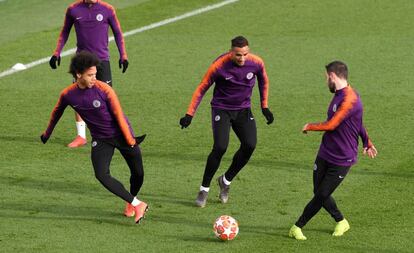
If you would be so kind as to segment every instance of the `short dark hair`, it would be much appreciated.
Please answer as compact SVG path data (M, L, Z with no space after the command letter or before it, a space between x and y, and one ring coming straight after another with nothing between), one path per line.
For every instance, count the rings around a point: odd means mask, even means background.
M231 41L231 45L232 49L233 47L237 47L241 48L249 45L248 41L245 37L241 36L238 36L234 38Z
M348 70L347 66L344 62L338 61L334 61L325 66L327 73L333 72L334 73L339 77L346 80L348 79Z
M75 79L77 78L76 74L80 73L81 74L91 67L96 66L98 66L100 62L99 58L94 54L86 51L81 51L81 52L72 57L68 73L72 74L72 75Z

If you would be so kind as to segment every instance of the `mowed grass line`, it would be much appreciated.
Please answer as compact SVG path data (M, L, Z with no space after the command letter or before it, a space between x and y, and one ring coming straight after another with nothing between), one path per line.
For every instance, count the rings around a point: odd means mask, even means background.
M345 35L330 35L328 20L333 20L335 7L324 1L319 3L251 1L241 3L151 31L127 39L128 52L133 63L126 74L120 75L114 58L114 86L137 133L148 133L148 138L142 146L146 177L141 196L151 204L151 210L144 224L138 227L121 215L123 203L102 188L94 178L89 158L89 148L68 151L64 146L73 136L73 113L68 109L47 146L38 143L38 136L46 125L48 117L60 91L71 79L66 72L68 60L54 73L46 65L0 80L2 145L8 147L2 150L0 162L1 174L1 225L0 240L6 252L20 251L27 252L76 252L143 250L151 252L207 252L216 251L243 252L247 251L312 252L411 252L413 247L410 238L413 221L410 217L413 210L409 197L412 193L412 151L410 106L413 96L411 85L412 75L403 73L412 63L406 53L409 43L404 28L394 28L400 17L380 15L395 9L404 15L403 1L391 6L384 2L371 13L363 11L373 9L370 1L354 2L350 5L341 5L341 10L352 16L347 19L335 19ZM259 142L251 161L233 183L229 205L222 206L217 199L217 187L213 181L208 207L202 210L192 206L201 178L206 158L211 147L210 107L211 90L205 97L190 128L182 131L178 126L178 118L184 114L192 93L211 61L228 48L228 40L240 32L250 39L252 50L265 58L271 82L270 105L276 116L276 125L267 126L260 112L257 89L253 95L253 111L257 120ZM301 135L300 129L305 122L323 120L330 97L324 83L323 65L333 58L343 59L350 64L350 80L362 96L365 107L365 123L381 154L376 161L362 158L335 194L338 204L351 223L351 230L345 237L336 239L330 236L334 224L323 210L303 230L310 239L302 244L287 238L287 231L312 195L311 176L312 163L322 134ZM240 222L240 235L233 243L221 243L213 238L211 226L216 217L224 213L234 215ZM111 167L112 173L123 182L128 182L128 171L120 154L115 154ZM233 134L230 145L218 173L224 172L238 146ZM361 27L364 17L372 20Z

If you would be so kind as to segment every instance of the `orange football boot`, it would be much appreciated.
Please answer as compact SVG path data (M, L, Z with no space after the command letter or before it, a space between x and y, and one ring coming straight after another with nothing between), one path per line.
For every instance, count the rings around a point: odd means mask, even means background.
M134 206L133 206L129 203L127 203L124 211L124 215L127 217L133 217L135 214L135 210Z
M134 207L135 211L135 221L138 225L140 223L145 216L145 212L146 213L148 209L148 205L144 202L141 202L140 204Z

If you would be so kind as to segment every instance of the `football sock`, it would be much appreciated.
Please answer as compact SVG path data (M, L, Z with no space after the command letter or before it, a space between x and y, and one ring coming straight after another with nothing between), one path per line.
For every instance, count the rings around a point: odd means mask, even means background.
M80 122L76 122L77 134L83 138L86 139L86 126L84 121L78 121Z
M138 200L135 196L131 204L131 205L135 207L136 206L138 206L141 202L142 201Z
M209 187L206 187L200 186L200 191L210 192L209 191Z
M228 186L229 185L231 184L231 181L228 181L225 176L224 174L223 176L223 180L224 184Z

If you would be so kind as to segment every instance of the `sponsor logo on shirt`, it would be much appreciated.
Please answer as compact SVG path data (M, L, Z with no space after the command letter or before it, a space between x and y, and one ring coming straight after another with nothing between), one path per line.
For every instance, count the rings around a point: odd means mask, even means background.
M97 14L96 19L98 21L102 21L103 19L103 15L101 14Z
M93 141L91 145L93 147L97 146L97 141Z
M253 78L254 74L251 72L249 72L246 76L247 79L250 80Z
M220 120L220 115L217 115L216 114L215 119L216 122Z
M230 77L226 77L225 80L229 80L233 78L233 76L228 76Z
M76 17L76 20L78 20L82 19L82 17Z
M345 177L340 175L339 174L339 178L342 179Z
M99 100L95 100L93 101L93 105L95 108L99 108L101 106L101 102Z
M334 113L335 111L336 113L337 108L337 104L334 104L332 109Z

